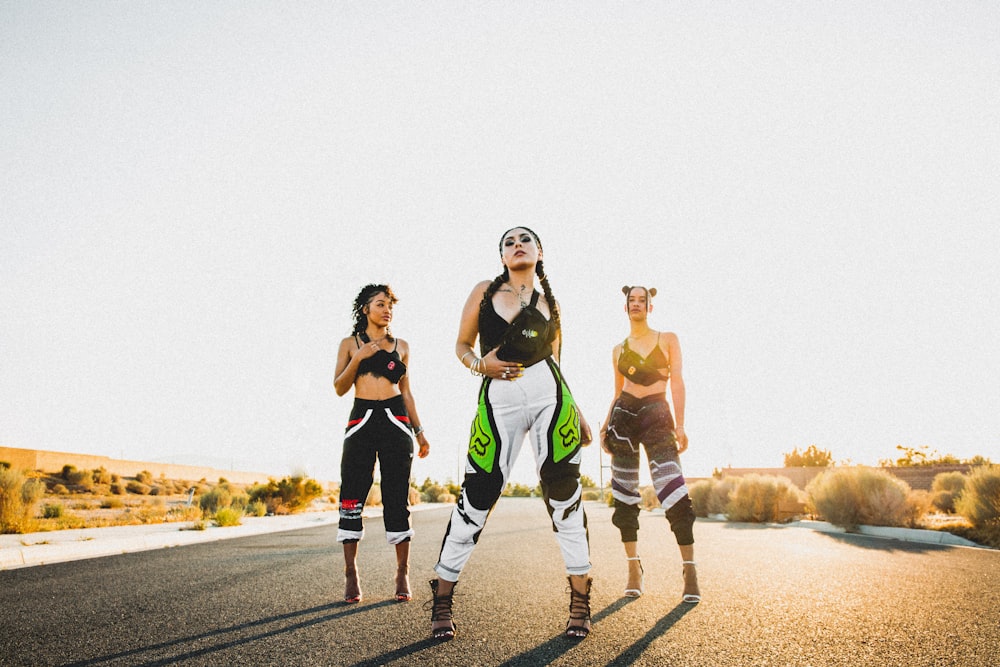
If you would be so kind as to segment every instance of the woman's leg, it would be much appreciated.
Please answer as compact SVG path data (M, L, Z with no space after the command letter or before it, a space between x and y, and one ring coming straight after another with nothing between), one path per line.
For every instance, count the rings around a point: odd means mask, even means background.
M411 539L414 533L410 523L409 500L409 485L413 455L413 440L409 426L398 418L406 415L402 398L390 400L381 417L381 431L378 449L383 507L383 518L388 544L397 545Z
M359 602L362 595L357 564L358 545L364 534L362 515L363 507L371 486L376 454L374 447L368 438L367 426L371 416L371 410L360 410L356 407L352 414L344 444L341 465L341 482L337 541L343 544L345 564L345 601L352 603Z
M435 570L443 582L457 582L463 568L471 554L489 515L501 494L526 433L522 398L512 382L485 380L481 388L478 409L472 425L465 475L460 496L449 521ZM446 583L440 585L447 589Z

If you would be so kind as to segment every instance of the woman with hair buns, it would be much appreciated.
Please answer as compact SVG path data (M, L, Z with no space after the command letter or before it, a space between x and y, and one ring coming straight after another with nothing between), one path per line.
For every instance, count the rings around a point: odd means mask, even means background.
M473 289L463 308L455 354L474 375L481 376L477 413L473 421L462 492L450 519L435 570L440 577L430 582L433 594L432 636L440 641L451 640L457 631L452 614L452 596L455 585L503 489L523 443L529 434L543 496L561 550L570 585L570 611L564 634L571 638L583 638L590 632L590 569L589 548L579 469L582 446L590 443L590 430L578 410L558 365L561 339L560 312L543 269L541 243L534 231L518 226L502 234L499 249L504 271L494 279L480 282ZM535 289L536 277L544 293Z
M353 303L354 325L352 335L343 339L339 345L334 384L338 396L342 396L354 387L355 398L345 434L341 465L340 516L337 539L343 546L345 561L345 603L359 603L362 597L356 559L359 543L364 535L362 512L373 481L374 466L377 458L380 466L384 525L388 543L395 546L397 565L395 584L395 599L402 602L412 599L408 575L410 539L413 535L408 510L409 484L415 438L419 444L419 457L424 458L429 454L429 444L417 414L408 376L409 348L407 342L392 335L389 328L396 297L390 287L384 284L369 284L362 288Z
M626 297L626 311L630 324L630 334L622 343L614 347L612 359L615 381L615 397L601 430L602 448L612 456L612 492L614 501L613 524L619 528L629 568L625 597L640 597L643 591L643 571L637 548L637 534L639 527L639 445L645 446L654 489L678 544L682 560L683 588L682 601L695 604L701 600L694 560L693 525L695 518L678 457L688 448L688 438L684 429L685 392L680 344L676 333L654 331L646 321L657 289L626 285L622 290ZM668 382L673 404L673 415L666 397Z

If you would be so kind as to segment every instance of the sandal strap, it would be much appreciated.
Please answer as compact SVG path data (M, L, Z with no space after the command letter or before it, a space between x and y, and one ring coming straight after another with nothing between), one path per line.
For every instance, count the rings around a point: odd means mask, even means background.
M590 595L592 579L586 579L586 592L580 593L574 589L570 579L570 597L569 616L571 620L590 620L591 615L590 606Z
M447 594L440 594L437 592L438 588L438 580L430 580L430 584L433 596L431 621L437 621L452 620L453 616L452 611L452 605L454 592Z

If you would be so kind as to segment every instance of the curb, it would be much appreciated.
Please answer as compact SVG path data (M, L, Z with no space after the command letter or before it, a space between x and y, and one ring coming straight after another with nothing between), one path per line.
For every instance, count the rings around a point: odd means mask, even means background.
M313 512L300 515L261 517L244 517L241 525L228 527L210 526L203 530L193 530L190 522L186 522L84 529L75 529L18 535L4 535L0 541L0 570L4 570L156 549L187 545L337 523L338 513Z
M984 548L983 546L974 542L945 531L905 528L861 525L856 532L851 532L826 522L804 520L785 524L774 524L787 526L807 528L819 532L845 534L859 534L874 537L919 543Z

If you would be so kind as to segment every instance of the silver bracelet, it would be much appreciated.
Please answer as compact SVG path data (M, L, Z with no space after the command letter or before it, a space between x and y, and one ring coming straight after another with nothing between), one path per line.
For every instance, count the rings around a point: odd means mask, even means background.
M413 434L415 438L420 436L425 430L424 427L420 426L416 426L414 429Z
M476 354L471 349L461 356L460 361L464 366L464 362L465 358L470 354Z

